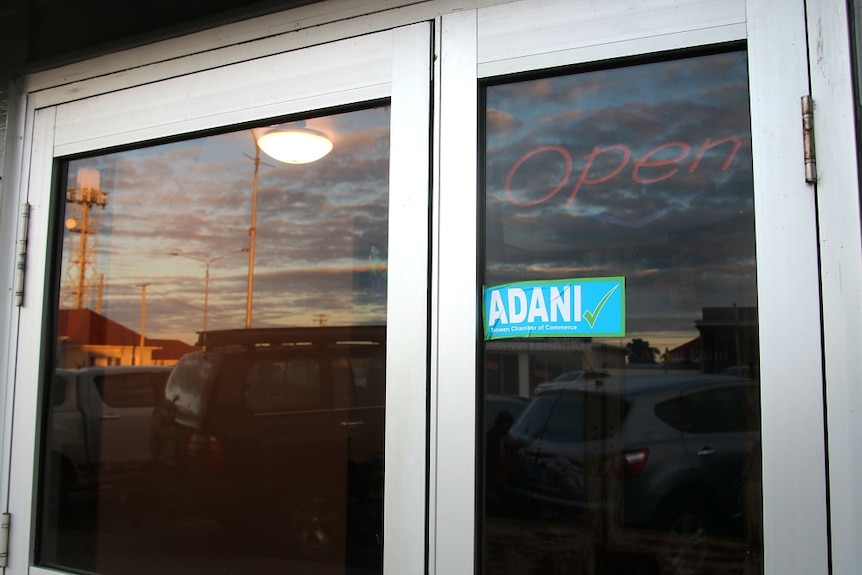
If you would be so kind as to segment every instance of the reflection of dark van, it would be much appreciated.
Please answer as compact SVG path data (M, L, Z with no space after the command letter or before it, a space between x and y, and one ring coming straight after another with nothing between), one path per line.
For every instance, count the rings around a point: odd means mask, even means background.
M152 431L153 464L152 487L163 500L190 511L263 528L302 555L332 554L344 543L345 535L377 541L381 534L385 396L385 326L333 327L235 330L207 333L207 350L188 354L180 360L166 386L164 399L153 414Z
M740 528L740 497L744 497L745 483L759 481L759 388L756 380L681 373L656 376L570 381L547 386L540 390L512 427L506 441L513 471L506 484L508 496L522 510L538 511L567 520L583 521L585 513L606 512L629 527L639 525L679 532L734 531Z

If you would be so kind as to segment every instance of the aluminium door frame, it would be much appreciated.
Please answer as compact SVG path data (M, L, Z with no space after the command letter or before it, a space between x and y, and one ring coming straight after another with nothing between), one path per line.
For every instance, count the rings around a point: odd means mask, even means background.
M339 40L316 42L307 34L279 39L263 38L261 46L244 45L152 64L148 70L121 71L22 94L19 175L2 198L4 233L19 228L16 205L30 204L24 305L4 304L0 344L7 355L5 421L0 501L15 520L10 532L7 574L56 572L32 565L35 535L41 393L39 383L48 367L41 367L47 272L52 255L49 241L52 207L56 200L58 158L136 144L278 117L389 99L391 108L390 196L387 388L386 428L392 431L385 444L388 465L385 477L384 560L386 571L413 572L424 569L426 437L427 259L414 256L428 251L428 209L430 181L429 137L415 138L416 134L430 133L431 62L432 22L424 21L405 26L384 26L370 33L356 23L335 23ZM9 268L15 260L14 245L6 245L0 259ZM141 81L150 73L157 80Z
M862 443L862 423L859 416L862 397L859 375L862 371L862 269L858 151L850 37L850 19L847 2L839 0L806 0L808 27L811 94L814 104L814 128L816 144L818 180L816 186L820 249L823 320L825 391L827 410L829 477L830 498L834 503L830 509L832 572L836 575L853 575L862 572L862 548L858 543L862 528L862 505L848 503L859 500L858 479L862 473L862 457L858 448Z
M478 315L477 259L475 253L464 252L463 247L478 241L476 203L478 135L466 135L459 125L478 125L477 111L463 102L478 102L478 80L495 76L727 42L746 42L749 62L761 346L763 471L764 561L766 575L828 573L826 460L824 430L817 231L813 190L804 177L799 101L808 91L805 8L802 0L651 1L583 2L583 11L562 0L525 1L443 16L441 66L440 193L436 245L432 340L437 347L432 372L434 396L431 495L431 573L469 573L477 567L475 467L464 463L476 460L475 442L463 442L463 437L475 436L476 386L477 361ZM787 468L804 453L804 464Z

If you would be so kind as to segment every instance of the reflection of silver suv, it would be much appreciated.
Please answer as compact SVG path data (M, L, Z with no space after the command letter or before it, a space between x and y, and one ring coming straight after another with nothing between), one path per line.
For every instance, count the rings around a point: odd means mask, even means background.
M543 387L511 428L507 438L507 453L513 470L505 485L510 508L539 512L565 520L582 521L586 512L605 512L626 525L638 525L678 531L727 531L738 526L739 500L744 481L756 480L752 471L759 469L759 386L755 380L674 372L664 375L565 382Z
M229 524L257 527L288 549L305 556L331 556L352 543L378 543L381 535L385 397L385 326L233 330L207 333L206 350L186 355L179 361L166 387L163 401L157 406L152 420L153 469L150 477L155 494L164 501L198 515L229 520Z

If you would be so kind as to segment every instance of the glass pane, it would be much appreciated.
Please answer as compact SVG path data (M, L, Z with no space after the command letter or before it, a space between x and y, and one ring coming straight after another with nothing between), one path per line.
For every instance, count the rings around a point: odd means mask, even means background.
M311 163L270 152L261 136L272 139L273 127L242 130L64 162L61 270L57 279L55 372L44 414L37 565L101 574L382 573L382 532L388 219L389 107L381 106L279 126L281 133L323 134L333 147ZM298 151L311 152L313 143L304 142Z
M519 304L491 300L484 350L481 545L484 574L762 574L759 381L754 218L746 54L732 52L488 85L485 89L484 282L488 289L522 281L572 285L599 278L624 278L623 336L584 332L585 322L597 322L607 297L591 299L586 290L576 292L574 321L584 337L542 336L554 326L516 327L517 317L562 314L551 300L568 292L552 292L547 306L538 288ZM530 337L506 337L528 328Z

